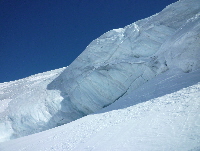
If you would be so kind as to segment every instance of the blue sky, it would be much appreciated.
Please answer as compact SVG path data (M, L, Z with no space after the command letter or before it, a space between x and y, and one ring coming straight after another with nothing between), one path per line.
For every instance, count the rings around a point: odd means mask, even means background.
M0 83L16 80L35 74L67 66L81 53L90 42L109 30L123 27L136 21L150 16L157 13L170 4L178 0L56 0L1 0L0 3Z

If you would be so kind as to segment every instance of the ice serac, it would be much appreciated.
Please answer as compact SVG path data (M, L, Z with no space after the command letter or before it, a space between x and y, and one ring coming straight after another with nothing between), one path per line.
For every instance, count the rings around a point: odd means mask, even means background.
M21 80L0 84L0 141L3 141L27 135L45 130L70 122L83 116L97 111L111 104L123 96L128 94L153 78L165 72L176 68L186 73L196 70L200 67L200 0L181 0L168 6L162 12L150 17L136 22L123 28L111 30L90 43L83 52L69 67L32 76Z
M57 89L61 91L63 95L67 96L66 103L71 105L78 111L84 115L92 113L112 103L125 94L137 88L149 80L171 68L179 68L183 70L183 72L190 72L200 67L199 58L200 60L200 33L200 12L200 4L199 0L182 0L165 8L162 12L150 17L136 22L123 28L109 31L90 43L82 54L57 78L50 84L48 85L48 89Z

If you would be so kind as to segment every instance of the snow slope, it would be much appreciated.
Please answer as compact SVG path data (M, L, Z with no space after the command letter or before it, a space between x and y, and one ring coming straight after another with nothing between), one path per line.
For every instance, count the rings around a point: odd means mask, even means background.
M119 99L109 106L98 111L95 113L101 113L108 112L112 110L116 110L126 108L130 106L136 105L136 104L145 102L152 99L163 96L167 94L173 93L182 89L193 85L199 82L200 82L200 69L197 70L189 73L184 73L179 70L175 69L173 70L169 70L144 84L137 89L133 91L128 95L125 95Z
M68 150L72 149L77 150L86 150L93 143L96 150L115 148L114 144L119 147L115 150L121 150L125 147L131 150L138 147L138 150L145 150L145 147L154 150L186 150L198 147L199 137L199 128L198 124L199 118L199 88L200 76L199 72L200 64L200 0L181 0L168 6L161 12L153 16L136 22L123 28L111 30L90 43L85 50L69 67L43 73L16 81L0 84L0 141L4 141L28 135L49 129L51 130L0 144L0 149L5 150L24 150L63 150ZM154 124L148 126L148 122L152 120L157 120ZM148 140L151 135L155 137L155 141ZM111 142L106 146L106 139L106 138ZM121 133L130 128L129 132ZM41 146L35 146L40 143L45 145ZM135 140L143 136L142 140ZM140 145L145 142L144 148ZM194 117L198 123L195 125ZM63 125L63 126L53 129L52 128ZM123 136L121 139L115 136ZM172 141L177 142L173 146ZM182 125L185 122L186 128ZM98 144L98 139L102 140ZM120 121L118 125L116 121ZM130 141L126 140L130 137ZM188 147L184 146L188 143Z
M51 114L55 114L61 107L60 103L63 99L58 91L54 90L47 90L46 88L49 83L62 72L65 68L55 70L31 76L27 78L16 81L8 82L0 84L0 125L0 141L3 141L22 136L34 133L51 128L57 126L57 123L51 123L47 125L46 123L52 118Z
M192 150L198 151L200 147L200 83L196 83L196 84L167 95L149 100L132 106L121 109L110 111L103 113L98 113L86 116L82 118L62 126L39 133L6 142L0 144L0 151L15 151L13 150L21 151L23 150L28 151L84 151L93 150L98 151L107 150L105 151L113 150L120 151L124 150L129 151L136 150L145 151L149 150L154 151L163 151L176 150L187 151ZM190 81L185 81L184 76L179 74L169 78L165 77L153 79L158 83L160 82L164 85L175 85L183 86L190 83ZM141 96L135 95L134 92L126 96L130 101L139 100ZM200 77L200 71L190 72L187 79ZM173 80L168 80L172 78L179 79L179 83L175 84ZM151 86L151 82L150 82L140 89L145 89L146 86ZM118 107L120 107L119 102L123 104L124 98L118 101ZM165 91L170 91L171 87L167 87ZM142 94L148 96L147 92ZM162 90L162 86L161 89L157 88L157 90Z

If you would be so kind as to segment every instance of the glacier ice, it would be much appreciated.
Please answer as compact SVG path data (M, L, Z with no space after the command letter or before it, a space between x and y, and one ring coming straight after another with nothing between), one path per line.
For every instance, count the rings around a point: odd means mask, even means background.
M200 67L200 13L200 5L199 0L181 0L168 6L161 12L148 18L136 22L123 28L112 30L104 34L90 43L82 53L66 68L59 69L36 75L16 81L0 84L0 98L2 106L0 109L0 141L4 141L38 132L64 124L99 110L111 104L123 96L128 94L153 78L165 72L176 68L181 70L185 73L194 71Z
M109 31L90 43L82 54L65 70L52 83L48 85L48 89L55 89L59 90L69 97L67 101L76 106L76 109L84 114L90 114L112 103L128 91L133 90L159 74L164 72L170 68L181 68L185 73L199 68L199 35L200 31L199 24L199 15L200 5L197 0L192 1L183 0L169 6L160 13L146 19L141 20L127 26L123 29Z
M200 129L200 104L199 100L200 96L200 83L193 84L178 91L131 106L121 109L110 111L100 114L92 114L64 125L39 133L6 142L0 143L0 151L19 151L23 150L28 151L86 151L91 150L100 151L104 150L109 151L120 151L125 150L130 151L134 150L143 151L173 151L177 150L186 151L199 151ZM150 87L160 82L164 85L172 84L173 86L174 81L170 81L170 77L157 77L153 79L155 83L150 83L145 86L150 86ZM126 96L129 97L133 100L135 99L139 99L140 95L136 96L134 91ZM181 84L184 84L185 77L178 75L176 78L180 79ZM194 77L193 72L190 73L182 73L183 75L188 74L187 77ZM122 106L125 100L121 98L118 103L121 102L118 107ZM148 91L144 91L143 95L147 95ZM166 91L170 91L169 87L163 90ZM179 85L180 84L175 81L175 83ZM198 71L198 77L200 74Z
M31 76L27 78L16 81L8 82L0 84L0 91L1 93L0 98L1 102L0 109L0 141L3 141L27 135L51 128L52 128L58 125L55 123L47 124L52 117L51 115L56 113L61 107L60 102L64 99L60 96L60 92L55 90L47 90L46 87L59 73L65 69L63 68Z

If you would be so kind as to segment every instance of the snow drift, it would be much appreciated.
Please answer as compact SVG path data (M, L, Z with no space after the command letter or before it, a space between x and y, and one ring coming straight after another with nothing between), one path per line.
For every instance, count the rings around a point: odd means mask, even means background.
M140 87L156 78L169 72L173 75L178 71L185 76L199 69L200 65L200 4L199 0L181 0L168 6L162 12L150 17L136 22L123 28L111 30L90 43L83 52L71 65L66 68L59 69L32 76L21 80L0 84L0 141L3 141L35 133L68 123L89 114L99 111L103 108L110 110L109 107L119 100L136 92ZM187 86L193 85L200 80L199 76L195 76L195 80L188 81ZM162 96L170 92L163 90ZM182 85L173 91L176 91L186 85ZM156 95L152 95L150 99L157 97ZM156 89L156 87L152 87L152 91ZM199 103L196 99L196 104L199 105ZM135 102L139 102L136 98Z

